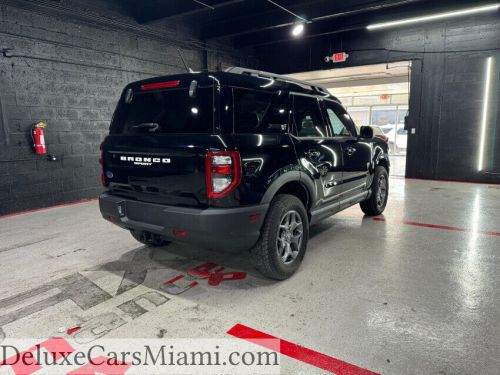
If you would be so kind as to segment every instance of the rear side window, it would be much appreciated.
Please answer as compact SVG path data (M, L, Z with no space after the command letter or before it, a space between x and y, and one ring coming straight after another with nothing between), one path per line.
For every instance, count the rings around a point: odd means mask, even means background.
M126 104L123 99L120 103L114 116L110 131L112 134L185 133L211 133L213 129L213 118L214 114L213 93L213 87L197 88L195 97L189 97L189 89L179 89L157 90L134 93L131 102Z
M234 111L234 129L235 133L278 133L285 132L288 127L288 113L285 95L279 95L275 93L262 92L258 91L235 88L233 89Z

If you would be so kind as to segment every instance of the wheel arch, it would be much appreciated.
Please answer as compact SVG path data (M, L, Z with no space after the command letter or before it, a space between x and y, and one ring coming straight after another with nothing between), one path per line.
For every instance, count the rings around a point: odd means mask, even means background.
M295 196L302 201L309 215L312 204L315 198L313 183L308 184L299 171L291 171L279 177L270 185L260 203L270 203L273 198L278 194L289 194Z
M384 167L387 171L389 174L390 166L390 161L388 157L388 154L385 152L380 148L379 148L375 151L373 163L373 168L380 166Z

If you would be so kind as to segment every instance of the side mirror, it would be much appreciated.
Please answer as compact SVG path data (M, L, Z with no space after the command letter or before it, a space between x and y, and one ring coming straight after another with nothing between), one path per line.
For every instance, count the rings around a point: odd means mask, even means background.
M369 126L361 126L360 131L360 137L363 138L373 138L374 135L373 130L374 129Z

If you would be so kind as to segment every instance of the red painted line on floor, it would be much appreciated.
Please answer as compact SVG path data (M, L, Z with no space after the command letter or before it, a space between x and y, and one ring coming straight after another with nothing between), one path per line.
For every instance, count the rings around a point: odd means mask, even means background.
M465 228L459 227L440 225L424 223L415 222L411 221L398 221L398 223L420 227L424 227L429 228L446 230L464 232L473 232L473 230ZM495 236L500 236L500 232L490 231L477 231L479 234ZM386 221L384 218L376 217L372 219L375 221Z
M182 274L175 277L174 278L163 283L164 285L168 285L173 284L177 281L185 277L185 275L182 275ZM192 287L198 285L198 282L194 281L189 285Z
M165 282L164 281L164 285L166 285L174 283L174 282L179 280L183 278L185 276L183 275L179 275L175 277Z
M67 330L67 334L70 335L71 335L76 332L80 330L81 328L80 326L76 326L76 327L71 328Z
M404 221L401 223L408 225L431 228L436 229L448 230L465 232L469 231L468 229L459 227L449 226L431 224L425 223L421 223L409 221Z
M371 371L315 351L282 339L280 339L268 334L237 323L227 333L233 336L256 344L281 353L282 354L297 360L311 365L337 375L377 375L379 374ZM271 341L266 345L266 340L279 340L279 348L276 348Z
M435 179L416 178L412 178L396 175L390 175L391 178L410 180L421 181L425 181L444 182L448 182L466 184L488 185L493 186L500 186L500 183L492 182L483 182L465 181L457 180Z
M17 212L1 216L0 215L0 219L2 219L21 215L43 211L55 208L57 208L75 205L89 202L97 200L97 198L90 198L86 199L83 199L78 201L50 206L36 209Z

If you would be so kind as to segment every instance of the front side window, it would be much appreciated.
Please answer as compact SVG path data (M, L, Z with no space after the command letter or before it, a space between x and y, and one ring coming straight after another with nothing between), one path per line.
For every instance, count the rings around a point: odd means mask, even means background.
M327 137L328 135L320 110L317 99L313 97L294 95L293 98L294 107L293 112L293 117L297 136L302 137Z
M325 100L324 103L328 121L331 129L332 134L335 136L355 136L354 125L350 117L340 104L339 104Z
M283 94L265 92L235 88L233 89L234 111L234 128L236 133L281 133L287 131L288 127L288 115L287 104Z

